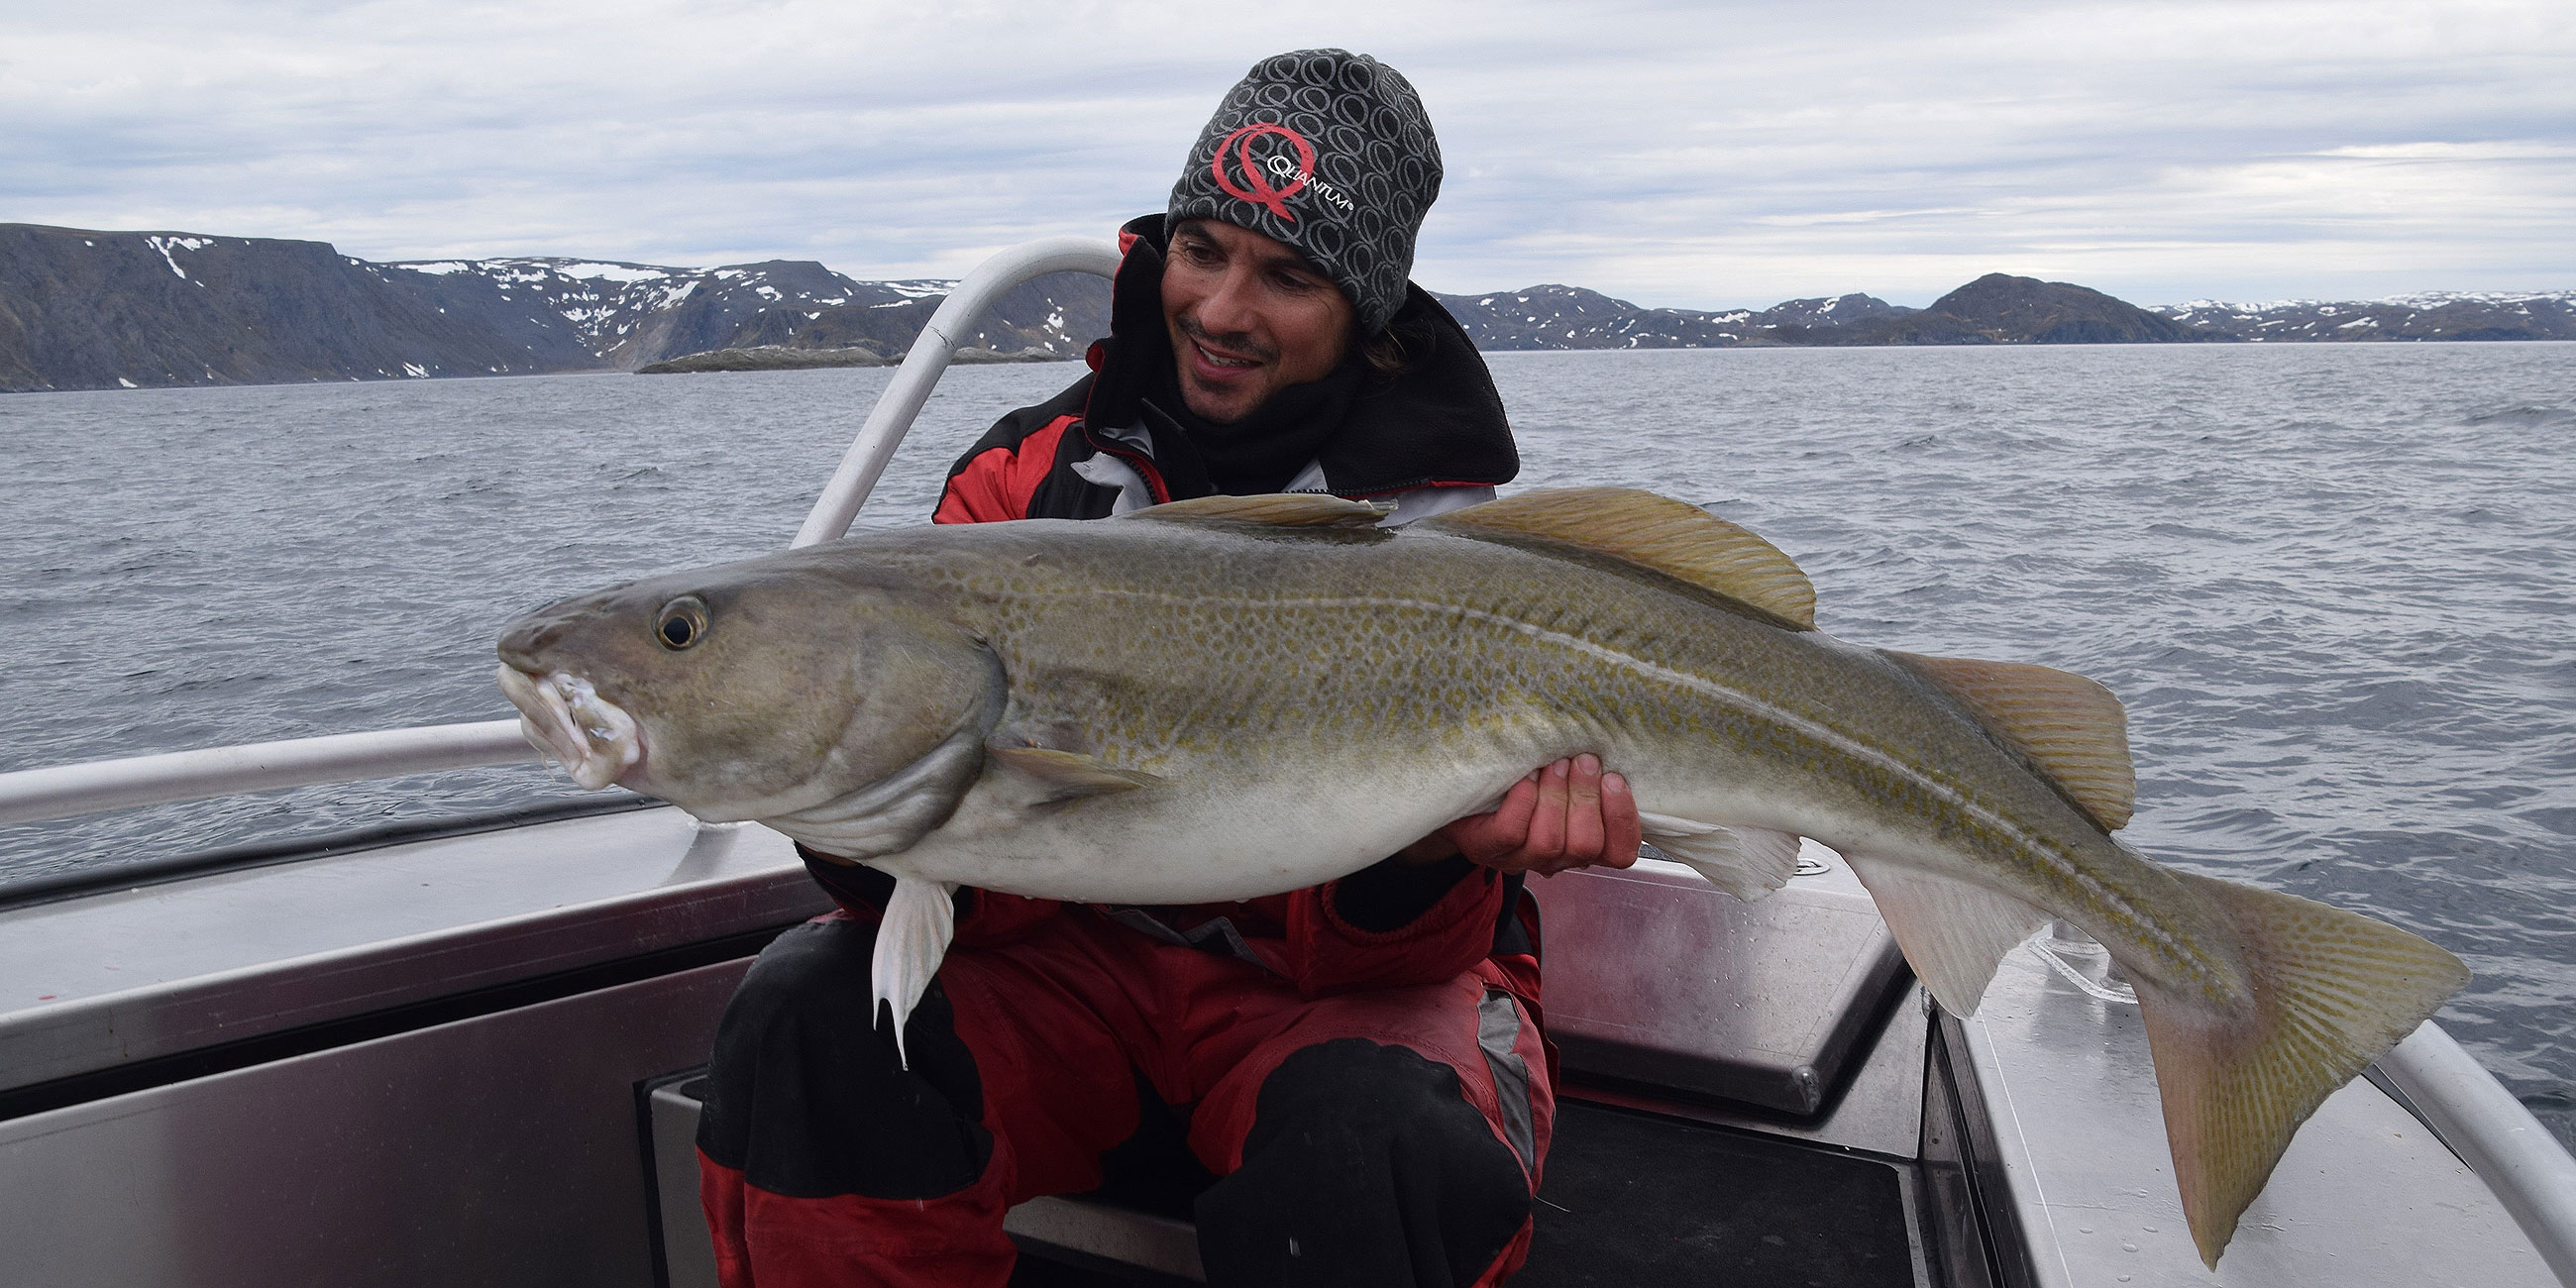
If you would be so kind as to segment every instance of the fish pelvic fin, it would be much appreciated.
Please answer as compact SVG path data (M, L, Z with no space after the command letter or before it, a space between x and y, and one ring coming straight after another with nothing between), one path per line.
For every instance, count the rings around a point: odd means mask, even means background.
M2378 920L2286 894L2177 871L2173 875L2208 900L2239 938L2251 979L2251 1002L2215 1009L2139 978L2137 990L2155 1067L2182 1206L2203 1262L2213 1270L2249 1204L2264 1186L2297 1129L2329 1096L2419 1026L2470 978L2459 958L2424 939Z
M899 1062L908 1068L904 1037L907 1021L935 974L953 935L955 883L897 876L875 940L871 966L872 1017L889 1007Z
M1947 1012L1964 1017L1973 1014L2003 957L2052 919L2050 914L2019 899L1953 878L1928 875L1888 859L1845 853L1845 859L1866 888L1918 978Z
M1804 630L1814 630L1814 588L1805 574L1788 555L1752 532L1691 505L1642 490L1600 487L1535 490L1417 521L1410 527L1484 539L1531 539L1562 544L1636 565L1720 594Z
M1885 655L1954 699L1982 724L2020 754L2071 801L2106 830L2122 829L2133 815L2136 781L2128 744L2125 708L2105 686L2084 676L2037 665L1945 658L1886 650Z
M1643 813L1639 816L1644 838L1662 852L1694 869L1705 879L1743 901L1752 902L1783 886L1794 873L1801 839L1796 835L1767 829L1721 826L1661 814Z

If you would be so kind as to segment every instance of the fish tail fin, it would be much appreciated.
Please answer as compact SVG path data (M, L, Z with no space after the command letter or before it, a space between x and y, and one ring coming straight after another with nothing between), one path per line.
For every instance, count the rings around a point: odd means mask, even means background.
M871 968L872 1016L889 1007L900 1064L908 1068L904 1037L906 1024L942 960L953 935L955 883L898 876L884 912L873 949Z
M2137 989L2157 1077L2184 1213L2204 1262L2213 1270L2243 1213L2265 1184L2297 1129L2325 1100L2417 1027L2470 978L2459 958L2422 938L2374 919L2294 896L2176 871L2237 933L2249 971L2252 1000L2232 1007L2212 1007L2140 979Z

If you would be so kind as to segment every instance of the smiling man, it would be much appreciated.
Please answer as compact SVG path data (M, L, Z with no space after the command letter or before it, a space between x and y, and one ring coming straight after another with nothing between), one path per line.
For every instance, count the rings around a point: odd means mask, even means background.
M1492 813L1458 820L1375 866L1323 886L1221 907L1083 907L961 890L954 943L905 1031L909 1068L867 1010L870 949L891 878L812 851L807 865L845 911L782 935L758 960L723 1020L700 1131L705 1200L725 1284L1002 1285L1014 1265L1002 1214L1030 1197L1120 1186L1187 1195L1211 1284L1458 1285L1498 1283L1521 1263L1553 1116L1552 1061L1537 1028L1537 927L1523 877L1636 858L1639 819L1625 783L1589 756L1536 769ZM1048 403L1009 414L956 463L934 517L941 523L1103 517L1179 498L1295 491L1392 501L1392 524L1487 500L1518 464L1491 374L1456 322L1408 279L1416 234L1442 177L1437 145L1412 86L1373 58L1319 49L1265 59L1228 95L1192 151L1166 211L1123 228L1110 337L1091 348L1091 373Z
M1176 357L1181 401L1194 416L1213 424L1235 424L1251 416L1284 389L1323 380L1341 363L1355 320L1349 298L1315 265L1293 249L1256 233L1211 219L1186 222L1173 233L1162 282L1162 302Z

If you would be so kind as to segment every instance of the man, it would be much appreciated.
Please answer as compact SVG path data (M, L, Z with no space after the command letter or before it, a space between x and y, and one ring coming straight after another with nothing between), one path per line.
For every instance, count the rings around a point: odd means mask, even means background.
M1323 887L1213 908L1082 907L961 890L955 943L905 1030L909 1068L867 1011L869 946L891 879L863 866L808 851L808 865L845 911L787 933L762 954L722 1022L700 1135L706 1204L726 1284L1000 1285L1014 1262L999 1225L1007 1207L1035 1195L1084 1191L1143 1167L1189 1181L1210 1283L1494 1284L1520 1265L1552 1117L1552 1063L1538 1029L1536 912L1522 896L1522 874L1635 859L1639 822L1625 783L1588 756L1534 770L1491 813L1457 821L1383 862ZM1441 178L1436 142L1410 85L1374 59L1323 49L1265 59L1226 98L1193 151L1165 214L1127 225L1109 339L1092 347L1092 374L1049 403L1005 416L952 470L937 522L1096 517L1195 495L1306 491L1389 499L1396 523L1487 499L1518 464L1490 374L1454 320L1407 280L1416 232Z

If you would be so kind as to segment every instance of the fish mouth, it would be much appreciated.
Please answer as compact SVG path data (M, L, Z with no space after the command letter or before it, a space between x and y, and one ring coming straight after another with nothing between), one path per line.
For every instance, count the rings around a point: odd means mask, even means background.
M498 667L497 680L504 694L521 713L521 735L550 761L563 767L582 788L596 790L619 782L645 759L640 727L631 716L598 695L590 681L560 671L538 676L508 665Z

